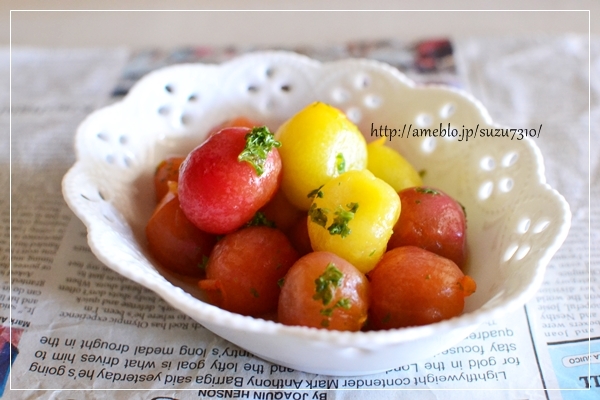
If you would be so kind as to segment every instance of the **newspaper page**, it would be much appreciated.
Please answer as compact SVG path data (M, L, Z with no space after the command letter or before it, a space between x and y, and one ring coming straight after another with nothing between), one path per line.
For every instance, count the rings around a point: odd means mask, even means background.
M598 245L600 241L598 219L600 209L597 202L590 201L598 196L600 187L598 112L598 92L590 78L600 74L598 37L593 37L591 43L584 37L566 36L550 41L538 38L466 40L459 43L458 67L469 91L484 103L495 121L509 125L533 125L542 123L552 139L537 141L544 157L548 183L559 190L569 202L573 214L571 230L564 244L548 266L543 285L526 308L547 388L561 388L563 399L591 399L600 397L599 377L600 372L599 307L599 280ZM542 68L543 63L551 60L552 68ZM557 396L556 392L549 392L549 397ZM563 96L567 101L557 100Z
M74 161L72 142L76 127L89 112L116 100L129 89L128 82L152 63L141 63L140 53L129 54L126 50L74 50L12 49L12 116L4 97L0 115L3 126L11 125L11 173L8 169L7 152L2 152L2 183L11 183L11 196L2 196L2 217L4 222L2 240L3 286L0 292L2 308L2 354L0 376L4 385L3 398L140 398L364 399L375 398L477 398L482 390L491 399L529 398L534 399L591 398L597 395L598 364L594 360L598 318L594 311L598 301L588 280L598 278L589 270L589 258L584 239L599 232L590 232L587 176L597 177L597 166L571 165L577 160L584 160L588 150L578 137L587 133L586 107L574 107L569 115L555 116L555 135L569 134L573 152L565 161L562 143L549 139L544 152L550 184L568 197L574 216L573 228L565 245L551 263L543 288L527 306L502 320L490 321L454 347L424 361L398 367L376 375L353 377L333 377L305 373L269 363L213 334L145 288L127 280L101 264L87 247L85 226L69 211L61 196L60 180ZM455 56L448 54L443 41L432 46L443 49L424 65L442 65L428 77L455 85L465 83L476 96L494 86L487 80L470 80L468 63L474 71L478 64L465 51L460 82L453 66ZM402 52L399 44L390 41L312 50L311 56L346 57L358 48L366 55L406 61L416 46ZM486 42L458 43L474 53L489 51ZM549 115L542 113L521 113L522 118L543 119ZM577 88L565 87L563 96L581 96ZM549 40L541 44L561 50L561 41ZM539 69L548 63L542 56L534 65ZM495 106L502 99L481 97ZM427 73L412 71L426 81ZM585 77L586 71L575 67L575 71ZM569 123L569 131L563 131L561 124ZM232 50L216 52L232 56Z

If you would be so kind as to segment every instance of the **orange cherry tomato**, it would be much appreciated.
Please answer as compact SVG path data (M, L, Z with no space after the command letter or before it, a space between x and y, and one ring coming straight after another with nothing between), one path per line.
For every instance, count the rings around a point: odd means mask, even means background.
M292 229L297 220L304 216L305 218L307 214L297 208L291 203L279 188L274 197L261 209L261 211L267 219L273 222L277 228L287 233Z
M359 331L363 326L367 318L369 283L364 275L350 263L335 254L328 252L313 252L302 257L294 264L285 277L279 300L278 315L279 322L288 325L293 325L344 331Z
M179 168L185 157L170 157L160 162L156 169L154 176L154 183L157 203L164 197L169 191L168 181L178 182L179 176Z
M465 275L453 261L416 246L403 246L387 251L374 269L368 273L371 289L369 320L369 328L375 330L398 328L425 325L458 316L464 311L464 298L475 292L476 286L475 281L470 277Z
M402 212L393 229L393 233L388 242L387 249L403 246L417 246L452 260L462 269L466 263L467 253L466 216L463 208L455 199L438 189L429 187L420 186L407 188L399 192Z
M216 236L202 231L193 225L185 216L181 210L177 193L177 184L171 181L168 185L172 188L163 198L156 208L145 229L150 253L163 267L171 271L185 276L200 277L204 275L203 263L210 253L217 240Z
M307 220L308 216L304 212L303 215L299 218L294 223L287 234L292 244L296 249L301 256L305 255L313 251L310 239L308 228Z
M217 243L209 258L206 268L206 279L201 280L198 284L201 289L205 290L211 303L226 310L244 315L255 316L261 316L276 311L280 290L279 282L299 256L287 238L280 230L264 226L251 226L227 235Z

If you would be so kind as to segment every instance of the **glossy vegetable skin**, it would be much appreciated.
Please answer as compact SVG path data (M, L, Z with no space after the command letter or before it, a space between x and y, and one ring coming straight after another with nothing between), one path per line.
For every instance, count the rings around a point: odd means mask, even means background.
M171 271L185 276L200 277L204 275L203 262L209 255L216 242L216 236L200 230L187 219L181 210L177 193L177 184L171 180L170 185L171 189L163 198L156 208L145 229L146 237L148 241L149 250L153 257L164 267Z
M276 227L286 233L290 231L298 220L302 218L302 216L306 216L306 213L298 209L290 203L284 193L280 190L278 190L274 197L260 210L265 216L266 218L274 223Z
M282 279L294 262L298 259L298 255L285 235L279 230L263 226L251 226L227 235L218 242L211 254L206 265L206 279L199 281L199 287L205 290L211 303L226 310L244 315L259 316L276 311L280 289L278 282Z
M357 331L362 328L367 318L369 295L369 284L365 276L348 262L332 253L326 252L313 252L300 258L291 268L285 278L279 299L278 316L279 322L288 325L295 325L344 331Z
M461 205L449 195L436 188L420 186L406 189L399 193L403 211L394 227L394 232L388 243L388 250L396 247L412 245L420 247L450 259L461 268L465 266L467 255L466 228L466 215Z
M181 165L179 183L179 195L182 208L185 214L199 229L216 234L225 234L233 232L251 219L259 209L269 202L279 187L282 164L277 147L271 147L265 152L263 163L259 168L253 163L240 159L251 139L248 135L258 132L256 128L252 130L248 128L235 127L222 129L192 151Z
M412 246L404 246L388 251L377 265L368 275L371 287L369 329L377 330L425 325L458 316L464 311L464 298L475 291L476 285L472 278L463 274L456 264L449 260L423 249Z
M160 162L155 171L154 178L154 184L157 203L161 201L164 196L169 192L169 182L178 182L179 178L179 169L181 164L185 158L183 157L170 157Z
M392 187L366 170L360 171L349 171L329 181L315 193L308 220L308 231L312 247L316 251L327 251L332 252L345 259L365 274L372 269L384 253L394 225L400 213L400 199Z
M220 124L209 131L208 137L212 136L221 130L225 128L238 127L253 128L261 125L262 124L245 117L241 116L234 118L230 119Z
M394 149L386 145L386 138L382 138L368 144L367 148L368 154L368 160L367 169L394 188L395 191L398 192L409 187L420 186L423 184L421 176L407 160L398 152Z
M365 169L367 164L366 140L356 126L339 110L324 103L316 102L309 105L281 125L275 135L282 145L280 149L282 160L285 165L282 181L282 189L290 201L298 208L305 211L310 207L311 201L307 196L310 192L318 188L331 179L347 171Z

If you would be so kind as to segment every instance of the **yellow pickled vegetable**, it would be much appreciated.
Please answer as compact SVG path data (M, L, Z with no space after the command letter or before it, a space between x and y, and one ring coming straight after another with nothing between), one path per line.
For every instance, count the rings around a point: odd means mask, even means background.
M316 102L309 105L285 122L276 132L276 137L281 143L279 150L284 166L282 176L281 188L292 204L303 210L308 210L312 201L309 194L333 178L347 171L365 169L367 165L367 155L366 142L363 136L356 126L339 110L321 102Z
M419 174L411 164L399 153L394 149L386 146L385 143L386 138L382 138L368 144L367 148L368 152L368 160L367 169L373 173L377 177L383 180L393 187L396 193L408 187L420 186L424 184Z
M312 248L316 251L328 251L334 253L348 261L365 274L374 267L385 251L394 226L399 217L401 205L399 196L392 187L366 170L361 171L350 171L332 179L316 192L308 214L308 230Z

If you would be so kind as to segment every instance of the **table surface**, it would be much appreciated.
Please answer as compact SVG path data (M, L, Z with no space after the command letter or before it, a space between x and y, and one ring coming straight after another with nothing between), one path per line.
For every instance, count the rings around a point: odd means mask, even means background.
M343 2L309 0L278 2L263 0L242 3L234 0L208 0L200 2L185 0L149 0L143 2L144 10L140 8L141 2L134 0L54 0L50 2L35 0L4 0L0 5L0 45L60 47L113 46L144 47L170 47L186 45L215 45L234 44L287 45L335 43L359 39L395 38L409 41L426 37L439 36L451 37L578 33L583 34L600 34L600 26L593 23L595 11L600 11L600 2L593 0L510 0L492 4L473 0L452 1L452 11L446 1L432 0L399 2L388 0L373 0L367 3L370 9L355 11L366 7L363 1L351 0ZM241 4L254 10L236 10Z
M12 131L12 204L17 205L13 216L18 233L33 232L34 219L28 220L22 215L34 216L41 205L57 210L51 215L63 224L52 224L52 231L63 235L71 218L62 199L60 181L73 160L72 135L77 125L90 111L112 100L106 83L118 80L135 47L173 49L180 46L265 45L322 45L383 38L411 42L418 39L439 36L457 39L457 68L467 89L486 106L494 120L507 126L522 127L544 125L544 139L537 141L545 158L548 183L565 195L573 211L573 227L567 243L548 270L545 284L556 285L560 278L566 281L565 268L573 268L578 277L588 276L588 235L598 244L598 224L588 230L589 215L599 216L597 204L588 205L589 198L598 198L599 166L598 148L588 144L597 142L598 97L596 84L589 95L589 77L600 76L599 41L593 40L589 46L584 35L600 33L593 17L600 8L600 1L503 1L502 6L506 11L439 11L446 4L442 1L402 1L403 8L432 9L437 11L135 11L141 0L65 1L2 0L0 4L0 46L13 45L10 70L6 48L0 66L0 110L1 138L8 138L9 123ZM46 301L40 301L37 316L51 316L71 299L54 288L66 280L55 268L36 278L48 280ZM28 370L38 349L43 349L39 336L46 332L33 331L24 335L15 369ZM272 2L264 0L250 3L255 7L333 7L330 1ZM184 10L195 7L201 2L178 0L167 1L148 0L143 3L147 10L168 8ZM8 182L8 147L0 146L0 182ZM521 338L532 344L521 309L518 315L506 322L522 328ZM571 387L580 380L569 368L562 383L547 381L548 387ZM544 347L542 364L552 369L550 356L563 356L560 346L553 346L552 353ZM239 1L202 1L204 7L235 8ZM483 2L463 1L452 2L455 8L479 9ZM121 11L7 11L20 9L91 10L118 7ZM398 8L397 2L373 0L367 3L374 8ZM0 199L0 214L8 220L9 190ZM531 303L532 316L540 307L559 307L558 300ZM516 371L538 375L530 356L525 365ZM78 47L84 50L50 51L39 47ZM359 7L362 3L353 0L342 3L349 8ZM24 240L13 245L19 251L30 244ZM85 237L76 229L70 229L70 237ZM561 394L550 390L547 398L556 399ZM8 116L9 103L16 111L11 120ZM536 329L545 321L533 316ZM544 333L553 334L559 331L544 327ZM8 99L9 71L12 96ZM589 176L593 187L589 188L585 176ZM91 47L108 47L112 49L95 50ZM517 11L524 8L543 11ZM487 41L489 36L502 39ZM564 11L570 9L593 11ZM573 33L584 36L569 37Z

